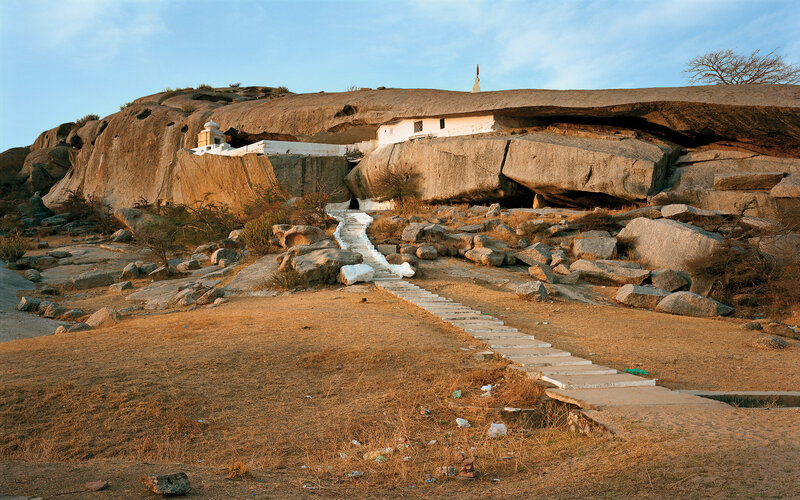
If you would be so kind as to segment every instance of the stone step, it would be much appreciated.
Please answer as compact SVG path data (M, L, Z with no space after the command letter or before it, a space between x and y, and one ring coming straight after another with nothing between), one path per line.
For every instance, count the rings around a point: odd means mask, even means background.
M519 332L508 332L486 331L479 331L477 332L465 332L473 337L479 340L489 341L490 340L506 340L523 339L528 337L528 336Z
M505 348L524 348L547 347L551 347L551 344L535 340L534 337L525 335L524 337L505 339L498 339L488 340L487 345L493 350Z
M516 362L527 370L525 371L533 371L530 369L539 369L543 367L558 366L591 365L593 363L589 360L569 355L571 356L540 356L530 357L522 361L518 361Z
M531 371L528 372L531 378L538 379L543 375L555 377L565 375L593 375L614 374L619 372L612 368L591 364L587 365L556 366L552 367L543 367L539 368L538 373Z
M570 374L560 375L541 375L540 379L550 383L561 389L588 389L607 388L630 387L651 386L655 386L655 380L651 379L647 379L626 373L617 373L615 374L587 375Z
M523 348L506 348L494 349L497 353L501 354L503 358L523 361L531 357L538 356L568 356L572 355L568 352L548 347L525 347Z

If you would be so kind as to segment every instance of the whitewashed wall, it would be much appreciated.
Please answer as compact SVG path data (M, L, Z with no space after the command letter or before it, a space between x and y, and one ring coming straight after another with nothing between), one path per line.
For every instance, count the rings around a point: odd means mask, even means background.
M378 140L380 145L390 144L402 142L414 137L421 137L425 136L442 137L469 135L490 132L495 129L495 119L492 114L476 116L445 118L445 129L440 129L440 118L422 118L423 126L422 132L414 133L414 122L421 120L406 119L390 125L382 125L378 131Z
M264 140L239 148L231 148L227 143L217 147L201 147L192 149L197 154L215 154L229 156L239 156L250 153L271 154L293 154L309 156L345 156L347 149L346 145L327 144L285 141L277 141Z

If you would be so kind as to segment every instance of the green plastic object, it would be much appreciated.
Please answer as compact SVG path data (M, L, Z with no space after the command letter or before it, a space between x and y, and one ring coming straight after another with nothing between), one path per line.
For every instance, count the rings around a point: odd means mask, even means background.
M457 399L461 397L462 396L462 392L461 390L457 390L452 393L453 398Z
M641 369L635 368L624 369L625 372L635 375L648 375L650 374L646 371Z

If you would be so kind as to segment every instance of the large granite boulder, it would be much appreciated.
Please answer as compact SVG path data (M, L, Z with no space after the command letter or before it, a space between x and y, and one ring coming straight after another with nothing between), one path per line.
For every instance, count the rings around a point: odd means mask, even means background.
M605 260L610 259L615 255L617 244L617 239L606 233L604 235L594 236L588 236L581 235L577 238L573 240L572 252L576 257L586 259L598 259Z
M359 253L333 248L327 248L313 251L305 254L294 257L291 262L295 270L308 281L331 282L336 280L340 270L343 266L360 264L363 259Z
M403 175L408 176L407 182L415 188L422 199L428 201L444 200L453 201L466 201L508 197L519 193L518 187L501 175L507 139L503 137L453 137L437 139L428 139L385 145L366 155L357 166L345 178L347 185L357 198L381 198L387 194L381 191L381 180L389 176Z
M618 235L618 239L625 241L635 251L637 258L647 265L656 268L670 268L676 270L688 270L688 264L694 260L714 253L722 249L724 245L720 235L706 231L692 225L672 220L660 219L637 218L630 221Z
M63 178L71 166L70 155L71 148L66 145L62 144L52 147L35 150L26 156L24 163L17 176L17 180L25 183L28 187L30 191L39 191L46 192L57 182Z
M687 291L679 291L668 295L661 300L657 305L655 309L660 312L664 312L679 315L703 317L725 316L731 314L735 309L712 299Z
M789 198L800 199L800 171L791 175L785 177L770 190L770 196L774 198Z
M511 141L503 170L504 175L541 195L547 200L581 204L583 198L588 202L601 198L586 195L595 194L622 200L643 200L659 190L667 168L679 151L675 148L630 137L608 136L590 137L541 132L514 137Z

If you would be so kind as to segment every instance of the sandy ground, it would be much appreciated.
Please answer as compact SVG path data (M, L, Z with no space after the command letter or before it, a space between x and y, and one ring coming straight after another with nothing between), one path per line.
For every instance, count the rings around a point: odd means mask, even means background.
M509 420L510 435L499 441L483 437L488 423L502 417L490 408L506 405L535 406L537 389L503 378L500 361L478 362L472 356L478 343L386 293L362 286L349 290L324 289L271 298L237 298L221 307L126 319L114 328L16 341L0 345L0 494L57 495L61 498L149 498L139 481L141 473L187 471L197 498L354 497L497 498L545 497L564 498L607 497L634 498L749 496L797 497L799 443L796 411L732 410L704 415L609 414L632 431L625 441L573 435L558 424L558 407L536 413L539 425ZM483 478L474 482L446 480L425 484L425 474L435 474L458 446L475 454ZM498 292L485 285L453 283L439 292L457 299L457 292L491 302ZM359 455L372 447L397 446L399 437L410 446L381 463L363 460ZM223 468L230 461L246 462L251 472L243 479L227 480ZM112 489L104 493L78 492L84 482L97 479L109 480ZM489 382L501 384L494 398L479 398L479 385ZM454 423L455 416L468 417L474 427L458 430ZM523 314L497 298L497 312ZM358 482L343 478L352 469L366 472ZM462 400L454 400L450 394L456 387L465 391ZM432 410L432 417L419 416L419 405ZM437 287L433 270L423 284ZM349 440L357 439L364 445L356 449ZM550 309L567 310L561 302ZM527 309L527 316L545 313Z

